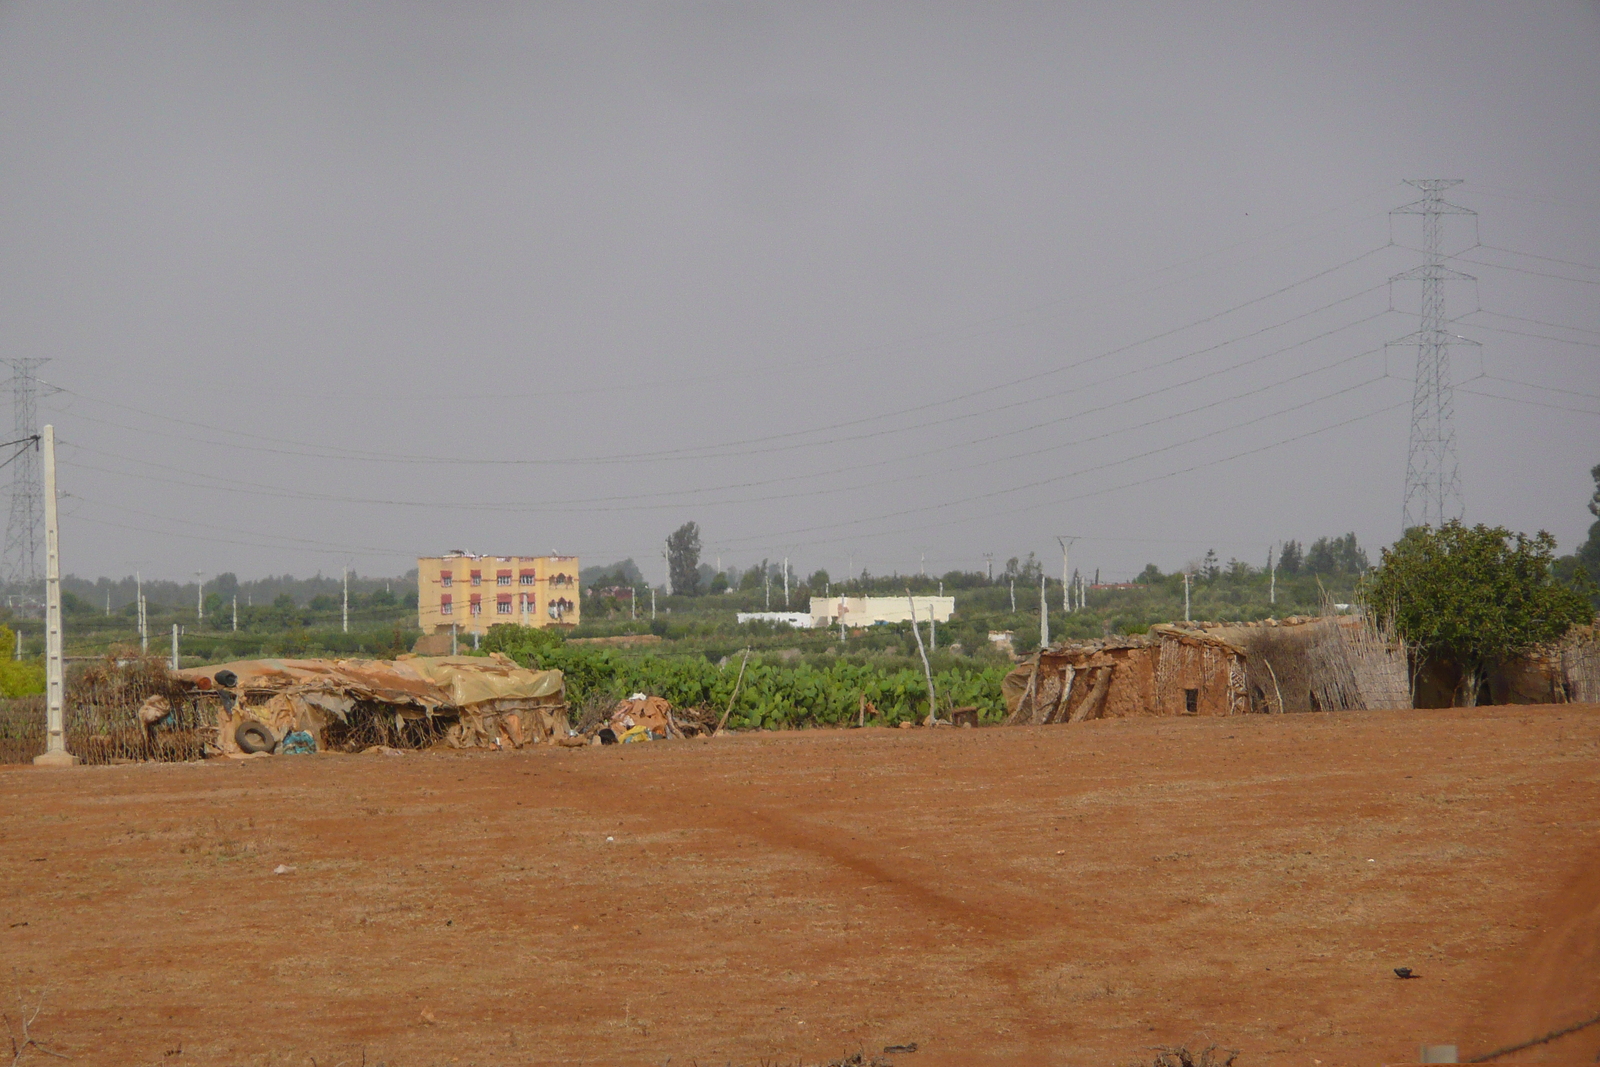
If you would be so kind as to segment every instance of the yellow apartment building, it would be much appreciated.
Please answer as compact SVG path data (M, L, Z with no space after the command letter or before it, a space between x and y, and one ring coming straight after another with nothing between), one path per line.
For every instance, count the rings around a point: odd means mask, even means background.
M580 620L579 559L575 556L493 556L456 552L437 557L418 558L418 598L419 626L424 634L450 633L453 625L459 634L486 633L492 625L508 623L541 628L551 626L575 627Z

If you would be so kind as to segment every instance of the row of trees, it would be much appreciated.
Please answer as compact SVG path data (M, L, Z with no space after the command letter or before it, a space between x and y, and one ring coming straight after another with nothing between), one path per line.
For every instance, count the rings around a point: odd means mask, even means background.
M1304 548L1298 540L1285 540L1263 570L1234 558L1224 565L1213 548L1190 572L1211 582L1227 576L1238 580L1274 570L1292 578L1302 574L1331 577L1355 577L1369 571L1369 558L1352 531L1343 536L1320 537ZM700 559L702 544L699 526L693 521L683 524L665 540L672 594L693 597L704 592L721 593L733 587L745 592L760 589L770 583L782 585L785 577L782 566L767 559L733 576L702 565ZM1007 560L998 579L1003 584L1035 585L1045 577L1044 565L1032 552L1025 559L1014 556ZM952 571L937 579L955 589L991 583L987 572ZM589 585L628 585L623 572L630 569L637 575L631 559L603 570ZM787 576L793 586L805 585L813 594L832 583L827 570L819 569L802 581L792 569ZM1149 564L1135 581L1154 582L1166 577L1155 564ZM846 578L850 584L868 585L872 578L864 570L860 578Z

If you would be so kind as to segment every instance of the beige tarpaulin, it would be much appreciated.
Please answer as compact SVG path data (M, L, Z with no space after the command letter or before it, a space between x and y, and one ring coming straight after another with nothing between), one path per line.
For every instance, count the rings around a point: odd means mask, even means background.
M237 732L251 722L268 728L276 743L295 730L313 735L318 749L327 747L327 729L334 722L348 726L358 706L384 718L385 731L391 719L397 737L409 721L451 719L442 737L454 747L495 746L505 741L514 746L565 737L567 724L562 672L522 668L499 653L487 657L402 657L396 660L248 660L177 671L173 675L195 694L214 694L219 704L217 748L225 754L240 751Z
M415 657L396 661L398 665L410 667L446 695L446 703L459 707L468 707L485 702L509 699L539 699L563 693L563 677L560 671L536 671L519 667L506 658L459 657Z

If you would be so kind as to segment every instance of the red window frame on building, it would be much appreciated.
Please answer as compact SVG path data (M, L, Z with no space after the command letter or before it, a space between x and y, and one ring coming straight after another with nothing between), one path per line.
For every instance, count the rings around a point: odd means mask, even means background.
M442 586L449 587L453 585L452 571L446 570L440 571L440 582Z
M451 594L442 594L440 601L440 613L443 615L449 615L453 614L453 598Z
M512 584L512 578L513 572L508 569L504 570L498 570L496 574L496 579L497 585L508 586Z
M521 585L534 585L536 580L535 571L524 569L519 571L519 580Z
M508 615L512 614L512 594L501 594L497 596L496 602L497 614L504 615Z
M481 585L482 573L480 570L470 570L470 585L477 586Z
M473 616L480 616L482 613L482 602L480 594L472 594L470 597L469 610L469 614Z

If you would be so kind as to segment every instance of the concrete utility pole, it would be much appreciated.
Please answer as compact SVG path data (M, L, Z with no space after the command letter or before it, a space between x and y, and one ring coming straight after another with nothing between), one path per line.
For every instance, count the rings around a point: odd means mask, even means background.
M66 750L64 732L64 691L63 646L56 475L53 426L47 425L43 427L44 509L46 554L45 597L47 696L47 750L33 760L35 764L47 766L71 766L79 761Z
M790 606L789 575L789 562L788 557L784 557L783 562L784 605L787 610Z
M990 585L993 581L993 553L987 553L983 556L986 562L986 568L987 580Z
M1061 535L1056 538L1062 549L1063 557L1062 581L1063 587L1063 610L1070 612L1072 608L1069 592L1069 548L1080 537L1067 535Z
M1041 574L1040 583L1040 598L1039 602L1040 618L1040 650L1048 649L1049 645L1048 607L1046 597L1046 586L1044 578Z
M195 572L197 577L197 627L199 622L203 621L203 572Z
M458 653L458 623L452 621L451 628L451 655L455 657Z
M656 590L652 585L651 590L651 619L653 622L656 618Z
M179 669L180 656L179 639L180 632L178 623L174 622L172 625L171 638L171 669L175 671Z
M142 594L142 574L136 570L136 598L137 622L141 643L141 656L149 656L146 607L144 598Z
M1011 579L1009 583L1011 612L1016 613L1015 580Z
M1275 550L1276 546L1269 548L1269 559L1268 563L1269 573L1269 604L1275 605L1275 575L1277 563Z
M1190 572L1185 572L1183 576L1184 582L1184 617L1186 622L1190 621L1190 586L1192 575Z
M344 567L343 574L342 626L342 632L348 634L349 610L349 569Z
M232 598L232 630L237 633L238 627L237 596L235 593Z

